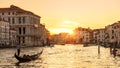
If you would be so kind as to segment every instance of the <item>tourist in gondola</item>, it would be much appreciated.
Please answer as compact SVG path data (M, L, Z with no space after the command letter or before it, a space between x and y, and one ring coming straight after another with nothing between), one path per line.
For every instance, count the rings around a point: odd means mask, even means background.
M28 59L32 59L29 57L30 56L25 54L24 53L23 58Z
M116 56L117 50L115 48L113 51L114 59Z

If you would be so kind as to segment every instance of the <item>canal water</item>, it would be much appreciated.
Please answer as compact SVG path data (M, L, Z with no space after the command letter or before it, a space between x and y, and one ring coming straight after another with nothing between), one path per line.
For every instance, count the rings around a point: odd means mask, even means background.
M120 68L120 59L119 57L113 58L113 57L109 52L109 48L100 47L100 55L98 55L98 50L97 52L98 47L97 46L83 47L83 45L75 45L68 44L64 45L56 45L53 47L44 47L44 50L42 55L36 60L28 62L22 63L18 63L18 62L14 57L14 53L17 51L15 50L17 49L13 48L0 49L0 68ZM43 49L39 47L30 47L28 48L22 48L21 55L26 54L34 54L41 51Z

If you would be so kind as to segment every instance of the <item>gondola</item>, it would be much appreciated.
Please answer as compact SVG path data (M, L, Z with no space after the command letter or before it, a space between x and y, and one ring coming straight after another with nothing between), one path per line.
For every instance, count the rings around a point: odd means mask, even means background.
M32 55L27 56L25 57L21 57L17 55L16 56L16 52L14 55L16 59L20 62L28 62L32 60L34 60L38 58L40 58L38 57L42 54L43 50L42 48L42 51L39 53Z
M82 47L88 47L88 44L86 43L82 45L84 46Z
M61 43L63 44L59 44L61 45L65 45L65 43Z

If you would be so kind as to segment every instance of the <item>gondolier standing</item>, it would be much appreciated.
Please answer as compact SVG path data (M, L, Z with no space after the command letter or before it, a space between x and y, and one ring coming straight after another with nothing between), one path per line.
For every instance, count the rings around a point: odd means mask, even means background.
M20 53L20 45L17 45L17 51L19 53L17 53L19 57Z

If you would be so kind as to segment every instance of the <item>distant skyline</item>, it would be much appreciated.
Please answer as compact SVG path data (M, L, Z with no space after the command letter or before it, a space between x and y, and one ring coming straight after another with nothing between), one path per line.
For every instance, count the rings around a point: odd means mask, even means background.
M32 1L28 0L0 0L0 8L8 7L12 4L22 8L23 9L30 11L42 17L40 22L45 24L47 29L51 31L49 32L56 33L63 32L67 32L71 33L73 29L80 26L81 27L87 28L89 27L93 29L98 28L103 28L108 25L118 21L120 20L120 0L36 0Z

